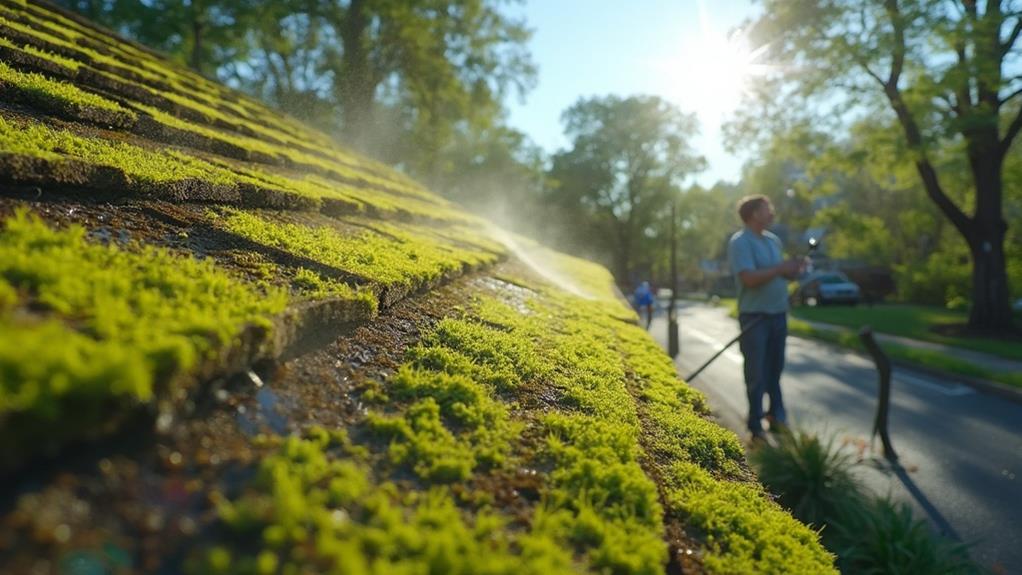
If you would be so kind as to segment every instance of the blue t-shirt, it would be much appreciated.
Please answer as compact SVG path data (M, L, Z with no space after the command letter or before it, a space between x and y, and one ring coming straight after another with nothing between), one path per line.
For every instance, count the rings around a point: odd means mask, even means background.
M652 291L649 287L640 285L636 290L634 295L635 301L635 305L640 307L645 306L653 305L655 301Z
M757 270L775 266L783 262L782 247L779 237L765 229L761 236L746 227L731 236L728 247L728 256L731 270L734 275L737 289L739 312L780 313L786 312L788 308L787 280L779 276L756 288L746 288L738 276L739 272L747 270Z

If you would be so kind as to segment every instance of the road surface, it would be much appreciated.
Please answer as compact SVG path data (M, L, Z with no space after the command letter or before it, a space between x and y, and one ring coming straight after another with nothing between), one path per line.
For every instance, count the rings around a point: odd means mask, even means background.
M896 473L882 459L878 437L871 451L869 444L876 401L877 373L869 358L815 341L789 337L782 388L792 425L832 435L851 449L865 449L865 460L857 472L876 494L890 493L895 499L911 504L917 517L927 517L937 530L971 544L971 557L998 573L1022 573L1022 420L1022 405L986 395L960 384L894 367L890 428L893 445L906 472ZM682 378L692 372L738 333L737 321L723 308L695 302L679 302L680 354L676 362ZM691 383L706 394L718 421L747 439L744 422L746 410L741 356L736 343ZM649 330L666 349L666 317L661 310Z

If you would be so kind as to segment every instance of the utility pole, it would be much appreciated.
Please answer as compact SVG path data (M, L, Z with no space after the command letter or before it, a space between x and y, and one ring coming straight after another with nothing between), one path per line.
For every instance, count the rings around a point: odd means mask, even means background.
M676 199L672 197L671 210L670 235L670 260L671 292L668 313L668 352L671 358L676 358L679 353L679 339L676 306L676 292L678 285L678 281L676 257Z

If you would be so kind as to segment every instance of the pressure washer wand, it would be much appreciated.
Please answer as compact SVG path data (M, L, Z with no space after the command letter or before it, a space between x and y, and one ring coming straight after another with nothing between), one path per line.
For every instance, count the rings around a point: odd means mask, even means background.
M760 316L751 321L740 333L726 344L711 357L701 366L685 379L686 382L690 382L696 377L737 341L766 317ZM809 257L819 247L819 241L815 238L810 238L808 242L809 247L805 257ZM789 297L789 303L800 293L805 284L798 286L794 292Z

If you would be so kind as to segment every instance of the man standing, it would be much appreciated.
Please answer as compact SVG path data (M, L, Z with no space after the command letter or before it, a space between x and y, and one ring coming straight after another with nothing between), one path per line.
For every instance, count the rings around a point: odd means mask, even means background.
M781 243L778 237L766 229L774 222L774 209L766 196L751 196L741 199L738 205L738 212L745 227L733 235L729 242L728 253L731 270L736 279L740 328L750 330L740 339L740 348L744 357L744 374L749 405L748 426L754 442L765 441L763 426L763 395L768 395L769 405L766 416L772 430L784 429L786 416L780 385L780 378L784 363L788 302L787 280L794 280L803 270L803 263L798 260L783 260Z

